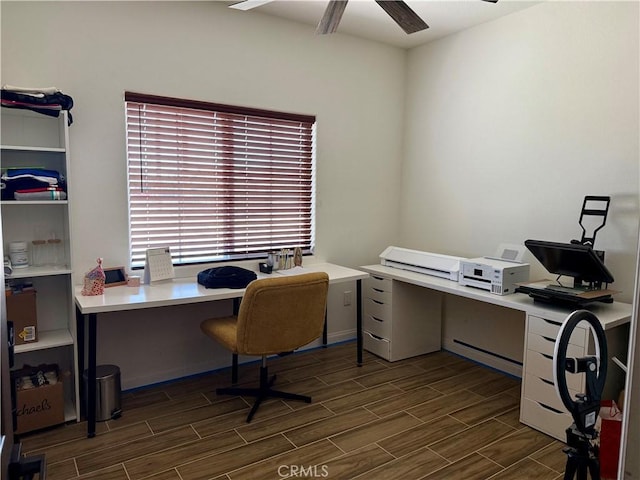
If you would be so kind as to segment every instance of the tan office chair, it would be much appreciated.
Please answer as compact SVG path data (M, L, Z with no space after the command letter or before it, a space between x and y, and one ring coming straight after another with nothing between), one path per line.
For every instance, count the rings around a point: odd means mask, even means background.
M258 388L243 388L233 387L216 389L217 394L243 395L255 396L256 400L247 418L247 422L250 422L261 402L268 397L273 397L311 402L311 397L271 389L275 379L275 375L268 379L267 355L289 353L313 341L323 333L328 287L328 274L320 272L255 280L248 285L239 307L238 314L230 317L205 319L201 324L202 331L231 351L234 358L232 383L236 383L237 354L262 356L260 372L260 384Z

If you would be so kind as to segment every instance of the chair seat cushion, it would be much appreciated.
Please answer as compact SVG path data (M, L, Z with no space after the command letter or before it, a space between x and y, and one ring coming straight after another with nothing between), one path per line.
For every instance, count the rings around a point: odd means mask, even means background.
M233 316L229 317L211 318L203 321L200 326L202 331L209 336L220 343L226 348L234 353L238 353L237 348L237 317Z

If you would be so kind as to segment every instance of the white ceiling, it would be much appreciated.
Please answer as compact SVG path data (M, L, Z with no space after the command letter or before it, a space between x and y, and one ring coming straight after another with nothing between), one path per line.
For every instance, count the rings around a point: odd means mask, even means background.
M350 0L344 13L338 28L338 33L348 34L404 48L410 48L535 5L540 1L514 0L500 0L496 3L479 0L406 0L407 4L429 25L429 29L408 35L396 24L374 0ZM275 16L310 25L317 26L328 4L328 0L273 0L249 10L238 13L245 15L263 14ZM232 5L240 0L225 2Z

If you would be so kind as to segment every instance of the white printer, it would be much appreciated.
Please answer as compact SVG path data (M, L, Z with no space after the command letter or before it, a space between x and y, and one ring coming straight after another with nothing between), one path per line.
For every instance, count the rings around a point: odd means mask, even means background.
M393 246L389 246L380 255L381 265L393 267L443 278L453 281L458 281L460 262L463 258L407 249Z
M460 260L459 284L482 289L498 295L513 294L518 283L529 281L529 264L519 262L524 252L524 248L502 245L498 249L497 257L484 257Z

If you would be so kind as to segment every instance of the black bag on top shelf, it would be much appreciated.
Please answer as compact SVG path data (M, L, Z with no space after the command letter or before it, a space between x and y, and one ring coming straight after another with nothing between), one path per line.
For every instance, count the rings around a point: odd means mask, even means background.
M73 106L73 98L57 90L52 93L39 93L35 90L28 93L26 88L24 91L17 91L6 88L0 90L1 105L5 107L31 110L48 116L59 117L61 111L66 109L69 113L68 118L68 124L71 125L73 121L70 111Z

